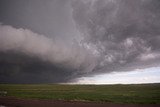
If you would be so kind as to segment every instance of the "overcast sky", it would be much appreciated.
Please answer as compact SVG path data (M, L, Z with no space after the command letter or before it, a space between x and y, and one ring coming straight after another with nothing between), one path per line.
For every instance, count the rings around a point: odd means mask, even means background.
M133 74L134 79L143 78L147 78L148 80L144 79L140 79L137 81L128 82L131 83L144 83L144 80L147 82L160 82L159 78L160 56L160 1L158 0L0 0L0 83L84 83L93 80L98 83L127 83L126 81L132 78ZM125 77L120 75L124 73ZM111 80L110 76L113 77Z

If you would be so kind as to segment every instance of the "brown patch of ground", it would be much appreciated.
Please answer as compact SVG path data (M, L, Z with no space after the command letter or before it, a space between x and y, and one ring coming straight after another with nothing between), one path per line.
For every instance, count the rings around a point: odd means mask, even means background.
M107 103L103 103L89 102L73 101L65 101L49 100L43 100L27 99L22 99L11 97L0 97L0 107L160 107L160 105L146 105L142 104L144 105L132 104L119 104Z

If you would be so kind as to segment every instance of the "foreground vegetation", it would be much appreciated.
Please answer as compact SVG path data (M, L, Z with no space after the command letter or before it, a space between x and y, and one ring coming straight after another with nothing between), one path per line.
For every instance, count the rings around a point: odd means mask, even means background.
M22 98L41 99L49 99L62 100L89 101L104 102L123 103L129 103L148 104L160 104L160 84L153 84L125 85L68 85L48 84L24 84L26 85L18 84L19 85L11 84L0 84L0 92L1 96L13 96L18 98Z

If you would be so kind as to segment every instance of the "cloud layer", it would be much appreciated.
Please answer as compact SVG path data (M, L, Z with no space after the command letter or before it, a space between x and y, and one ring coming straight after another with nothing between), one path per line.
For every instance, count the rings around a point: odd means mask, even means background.
M101 72L105 72L131 70L135 69L148 67L153 66L159 66L160 58L160 43L158 42L160 39L160 10L159 5L160 7L160 2L157 0L133 0L135 1L127 0L72 0L73 12L73 16L76 23L77 27L83 35L84 38L83 41L87 46L93 47L99 57L98 60L98 64L95 68L93 72L97 73Z
M76 79L83 76L87 76L104 73L109 73L114 71L118 72L123 71L129 71L141 68L146 68L155 66L159 66L160 60L160 17L160 0L91 0L70 0L72 11L72 17L75 24L79 32L78 36L73 37L69 36L65 37L67 40L62 37L58 37L58 35L41 35L30 30L21 28L18 29L9 25L0 25L0 82L27 83L57 82L61 82L76 81ZM57 37L60 39L52 38L48 37Z
M41 79L43 77L47 78L51 81L55 82L60 82L64 80L66 81L67 78L72 79L72 76L79 74L81 74L81 72L91 72L94 67L94 59L88 50L81 46L73 40L73 41L72 45L67 45L62 42L64 41L57 40L53 40L42 35L37 34L31 31L32 30L22 29L23 28L19 29L14 28L11 26L4 25L0 25L0 62L1 66L2 66L0 71L1 73L1 81L6 80L11 80L6 76L14 74L14 68L16 73L13 78L18 77L19 73L25 77L26 75L33 76L32 74L34 74ZM13 66L10 70L7 66ZM27 83L27 79L24 79L24 83L26 81ZM34 81L38 83L38 79ZM48 78L48 76L52 77Z

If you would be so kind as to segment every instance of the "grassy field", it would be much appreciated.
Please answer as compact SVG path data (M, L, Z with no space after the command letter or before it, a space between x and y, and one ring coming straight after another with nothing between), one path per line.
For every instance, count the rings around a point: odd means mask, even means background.
M1 96L4 96L6 93L6 96L14 96L18 98L22 98L41 99L49 99L62 100L89 101L104 102L123 103L128 103L147 104L160 104L160 84L151 84L131 85L68 85L48 84L28 84L23 85L21 84L17 85L13 84L0 84L0 92Z

